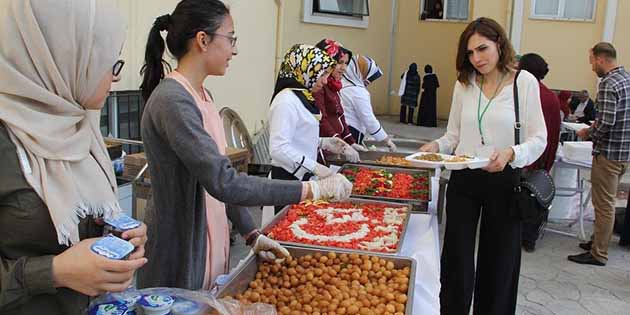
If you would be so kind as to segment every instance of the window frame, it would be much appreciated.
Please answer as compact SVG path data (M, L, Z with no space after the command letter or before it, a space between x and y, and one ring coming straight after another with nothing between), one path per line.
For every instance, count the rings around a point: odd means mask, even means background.
M447 18L447 13L448 7L445 3L452 0L443 0L443 19L438 19L422 18L422 14L424 13L424 8L427 0L420 0L420 6L419 19L420 21L433 22L459 23L468 23L471 21L472 7L472 2L475 0L468 0L467 18L462 20L458 19L451 19Z
M356 16L337 14L313 12L313 0L303 0L303 17L302 21L305 23L319 24L339 26L368 29L369 23L369 16ZM368 6L368 15L369 13L369 0L364 0ZM383 0L376 0L381 1Z
M542 1L540 0L531 0L530 14L529 18L533 20L563 21L580 22L595 22L595 18L597 13L598 0L587 0L589 1L593 1L593 10L591 18L570 18L564 17L564 14L567 1L572 1L570 0L559 0L558 8L558 12L554 15L548 15L536 14L535 10L537 1Z
M366 10L367 14L354 14L338 12L322 10L320 7L318 12L313 11L313 13L318 14L326 14L350 17L358 17L369 16L370 14L369 0L360 0L364 3ZM313 0L313 4L312 7L314 7L315 1L322 1L320 0Z

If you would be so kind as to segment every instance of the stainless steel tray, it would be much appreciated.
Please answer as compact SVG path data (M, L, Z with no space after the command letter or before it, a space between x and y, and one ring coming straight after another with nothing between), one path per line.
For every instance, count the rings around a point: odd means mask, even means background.
M428 204L431 199L431 195L432 187L430 177L431 179L431 172L425 169L411 169L387 166L381 166L354 164L346 164L340 168L339 173L340 173L345 169L351 167L360 167L377 170L383 169L392 172L400 172L410 174L414 174L423 173L427 175L429 193L428 200L425 201L416 199L396 198L377 196L362 195L352 194L351 197L364 199L400 203L404 203L412 205L412 211L427 213L428 211Z
M421 168L413 165L404 166L400 165L393 165L381 164L376 161L385 156L390 156L395 157L404 158L410 154L405 153L395 152L371 151L366 152L359 152L359 154L361 161L354 164L365 165L373 165L387 167L394 167L408 169L420 169L425 170L430 172L430 176L434 170L434 169ZM350 163L336 154L326 155L326 160L329 164L341 166Z
M403 226L401 233L399 237L399 241L396 250L393 252L385 253L381 252L357 249L350 249L335 247L316 245L301 243L282 241L277 240L280 244L285 245L299 247L317 248L318 249L331 251L343 249L350 252L354 252L362 254L366 254L377 253L385 255L398 255L402 249L403 243L405 239L407 229L411 213L409 210L402 224ZM262 234L266 234L286 216L291 206L289 204L280 211L262 230ZM349 201L360 204L371 203L375 203L399 207L404 206L410 209L410 205L406 203L400 203L354 198L350 198Z
M219 290L217 294L218 299L228 295L233 296L246 291L250 282L254 280L258 267L258 259L256 255L251 255L244 264L242 268L235 273L228 283ZM361 253L370 256L376 256L388 261L392 261L397 269L399 268L410 267L410 272L408 285L407 298L405 309L405 314L409 315L413 314L413 306L415 286L415 282L417 263L413 258L404 256L392 256L374 253ZM288 246L285 248L290 252L292 256L298 258L309 254L333 252L338 254L343 253L351 254L357 252L341 249L327 250L315 248L308 248Z

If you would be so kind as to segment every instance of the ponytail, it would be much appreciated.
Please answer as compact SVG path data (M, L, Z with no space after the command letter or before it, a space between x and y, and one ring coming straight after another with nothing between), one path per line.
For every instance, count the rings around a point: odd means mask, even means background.
M143 77L142 83L140 87L143 99L147 101L153 91L168 72L172 71L171 65L163 59L166 45L170 52L178 61L188 52L189 40L195 37L198 31L202 31L212 34L219 28L225 16L229 15L229 10L221 0L182 0L177 5L173 13L160 16L155 21L149 33L145 53L145 63L140 72ZM166 44L161 35L160 31L167 31Z
M170 23L170 15L166 14L157 18L152 27L149 33L145 53L145 63L141 69L140 73L143 77L142 83L140 87L144 101L146 102L154 89L165 76L167 70L169 73L172 69L169 63L163 59L165 48L165 43L160 33L162 30L167 30Z

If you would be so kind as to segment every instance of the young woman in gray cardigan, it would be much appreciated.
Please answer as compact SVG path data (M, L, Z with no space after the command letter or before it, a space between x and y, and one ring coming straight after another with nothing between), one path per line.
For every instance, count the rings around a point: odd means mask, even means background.
M199 289L203 287L207 261L208 231L205 203L205 193L226 204L228 217L256 252L274 252L282 255L289 254L280 245L258 232L252 219L244 207L266 205L293 204L305 199L326 197L338 200L348 199L352 188L351 183L341 175L329 177L318 182L279 181L239 174L221 153L217 143L206 130L203 116L194 98L204 95L203 82L208 75L224 75L229 61L236 53L233 22L228 10L220 0L182 0L172 14L158 17L149 34L143 71L142 93L147 101L142 120L142 135L152 180L153 197L147 208L145 221L149 227L149 240L146 247L148 262L139 274L138 287L153 287L160 286ZM166 75L162 58L165 47L159 31L168 31L166 42L170 52L178 59L177 75L185 78L196 95L191 94L181 83L171 78L162 79Z

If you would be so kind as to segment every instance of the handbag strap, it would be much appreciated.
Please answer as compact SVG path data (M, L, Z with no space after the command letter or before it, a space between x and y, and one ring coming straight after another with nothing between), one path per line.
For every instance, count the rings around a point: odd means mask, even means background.
M517 80L520 73L520 69L516 73L514 80L513 87L514 102L515 116L514 132L515 140L515 144L518 145L520 144L520 135L521 125L520 121L519 100L518 91Z
M520 133L521 125L520 120L519 101L517 81L518 77L520 73L520 69L516 73L513 84L514 105L515 113L515 120L514 129L515 145L520 145ZM521 171L515 170L513 178L514 192L520 192L521 188Z

